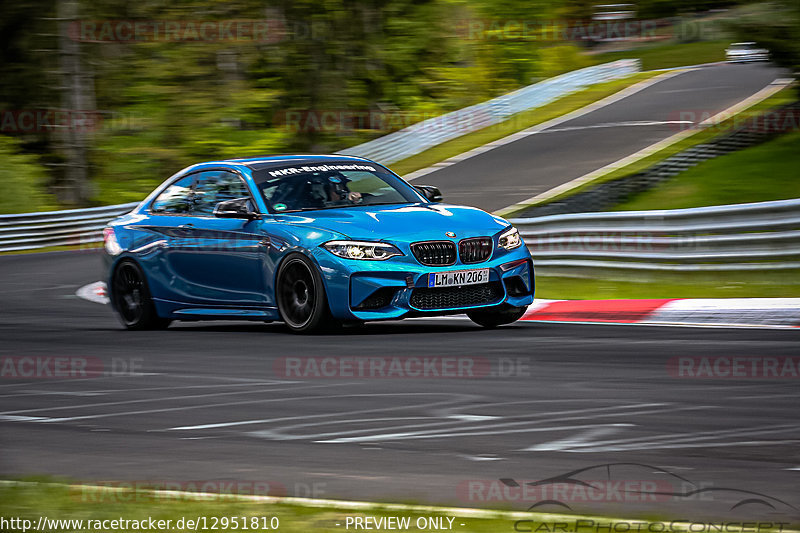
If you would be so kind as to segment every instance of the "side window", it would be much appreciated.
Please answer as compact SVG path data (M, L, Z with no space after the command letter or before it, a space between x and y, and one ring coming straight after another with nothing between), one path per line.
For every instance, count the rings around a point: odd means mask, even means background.
M151 205L151 211L155 213L176 214L186 214L190 213L192 204L192 175L182 178L170 185L155 199Z
M195 174L195 189L193 213L197 215L212 215L217 204L223 201L246 197L250 199L250 193L243 179L237 174L226 171L209 171Z

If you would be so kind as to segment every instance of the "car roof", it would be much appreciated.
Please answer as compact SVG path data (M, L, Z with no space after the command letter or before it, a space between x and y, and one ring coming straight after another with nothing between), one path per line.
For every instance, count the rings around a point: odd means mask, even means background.
M328 155L304 155L297 154L293 155L276 155L257 157L221 160L221 163L241 164L246 166L255 171L292 165L311 164L323 164L327 162L338 161L351 161L358 162L371 161L361 157L332 154Z

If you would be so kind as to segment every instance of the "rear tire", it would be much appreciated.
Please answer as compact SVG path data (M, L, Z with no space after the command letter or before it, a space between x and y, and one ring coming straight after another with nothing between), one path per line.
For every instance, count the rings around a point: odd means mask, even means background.
M342 324L331 315L322 278L312 261L302 254L298 253L293 253L282 262L276 278L276 297L280 316L292 333L316 333L338 329Z
M172 321L158 316L146 280L144 273L136 262L129 260L123 260L115 269L112 278L110 299L113 307L121 323L129 330L147 330L166 329Z
M467 314L470 319L477 324L485 328L494 328L498 326L513 323L520 319L524 314L528 307L518 307L505 304L481 310L468 311Z

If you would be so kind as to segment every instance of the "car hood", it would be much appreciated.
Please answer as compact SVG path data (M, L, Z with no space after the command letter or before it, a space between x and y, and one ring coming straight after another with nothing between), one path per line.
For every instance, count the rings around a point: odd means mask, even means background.
M352 239L412 242L423 240L439 240L451 238L446 232L455 233L457 240L462 238L493 235L509 225L507 221L474 207L459 206L443 204L408 204L399 206L368 206L316 211L293 215L288 214L280 216L286 222L330 231L342 234Z

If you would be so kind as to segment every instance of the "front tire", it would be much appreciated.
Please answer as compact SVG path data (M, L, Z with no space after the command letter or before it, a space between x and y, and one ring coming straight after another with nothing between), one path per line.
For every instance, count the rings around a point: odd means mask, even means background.
M305 333L318 332L328 329L336 329L339 324L333 317L330 312L322 279L315 265L305 256L299 253L293 253L282 262L278 272L276 286L276 294L279 313L282 319L293 333Z
M520 319L524 314L528 307L518 307L505 304L480 310L468 311L467 314L470 319L477 324L485 328L494 328L498 326L513 323Z
M111 301L118 317L124 326L130 330L143 330L164 329L169 326L171 320L158 316L146 280L144 273L136 262L124 259L114 270L111 286Z

